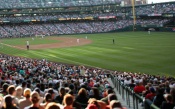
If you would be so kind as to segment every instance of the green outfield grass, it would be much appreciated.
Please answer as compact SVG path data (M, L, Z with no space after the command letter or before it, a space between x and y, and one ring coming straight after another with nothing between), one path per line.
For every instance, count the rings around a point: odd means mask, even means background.
M147 32L121 32L117 33L93 34L71 35L65 35L61 37L71 37L69 36L83 38L86 36L94 42L88 45L71 47L63 48L45 49L37 50L20 50L4 46L4 49L0 48L0 52L16 56L21 56L25 57L41 59L41 58L45 58L51 61L73 64L90 66L94 67L98 67L112 70L125 71L137 72L153 74L158 75L158 74L162 75L166 75L175 76L175 33L156 32L152 32L149 36ZM18 41L14 45L18 44L23 44L23 41L27 39L23 38L21 39L13 39L3 40L3 42L10 41L12 45L14 41ZM41 43L52 43L48 40L45 40ZM41 44L40 39L34 44ZM111 43L113 38L115 39L115 44Z

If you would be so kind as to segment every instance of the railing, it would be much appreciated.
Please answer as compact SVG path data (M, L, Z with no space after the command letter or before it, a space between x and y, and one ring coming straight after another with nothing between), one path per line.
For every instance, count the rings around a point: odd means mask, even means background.
M133 89L132 89L129 87L125 85L119 80L112 75L110 75L110 77L114 85L114 86L118 92L122 97L123 100L127 102L125 103L127 104L129 108L133 107L133 109L143 109L143 107L139 105L142 104L144 107L144 109L161 109L159 108L152 103L152 101L148 100L149 99L144 100L144 96L143 98L141 95L134 93ZM134 106L131 106L132 105Z

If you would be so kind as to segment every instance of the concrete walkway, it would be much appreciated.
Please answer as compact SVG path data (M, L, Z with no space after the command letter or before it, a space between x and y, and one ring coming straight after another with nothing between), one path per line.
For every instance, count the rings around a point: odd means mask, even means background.
M117 96L119 101L121 102L122 106L128 108L126 109L134 109L133 104L133 98L130 94L130 108L129 107L126 102L127 101L124 101L122 98L122 97L114 86L114 85L111 80L111 78L108 78L108 80L109 84L113 87L115 92ZM145 109L143 107L139 105L138 109ZM126 100L126 97L125 99ZM136 109L136 108L135 107L135 109Z

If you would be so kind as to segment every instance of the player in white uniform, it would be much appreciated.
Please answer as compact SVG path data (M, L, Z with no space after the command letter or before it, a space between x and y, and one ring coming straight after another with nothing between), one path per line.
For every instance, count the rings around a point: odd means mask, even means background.
M79 41L81 40L77 39L77 43L79 43Z

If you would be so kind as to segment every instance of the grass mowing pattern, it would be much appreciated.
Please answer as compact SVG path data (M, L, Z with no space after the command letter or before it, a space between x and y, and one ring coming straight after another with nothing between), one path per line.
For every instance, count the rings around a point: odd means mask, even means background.
M89 39L93 40L93 43L88 45L72 47L64 48L45 49L39 50L20 50L4 46L4 48L0 50L0 52L7 54L18 56L22 56L32 58L36 58L40 59L45 58L52 61L82 65L97 67L113 70L124 71L139 72L144 73L166 75L175 76L175 33L153 32L150 35L146 32L123 32L119 33L108 33L102 34L70 35L73 37L85 38L86 35ZM112 44L113 37L115 40L115 44ZM67 37L66 35L63 37ZM15 39L10 39L13 40Z

